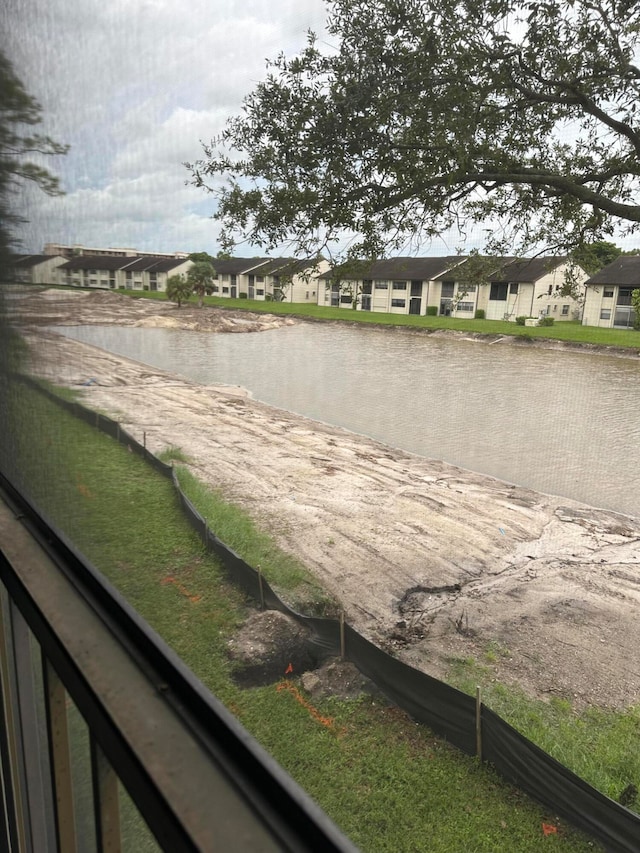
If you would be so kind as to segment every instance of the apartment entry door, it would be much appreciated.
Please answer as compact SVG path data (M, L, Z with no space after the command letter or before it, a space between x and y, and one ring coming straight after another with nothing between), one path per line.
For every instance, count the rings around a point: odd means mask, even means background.
M422 281L417 281L413 280L411 283L409 314L420 315L421 311Z

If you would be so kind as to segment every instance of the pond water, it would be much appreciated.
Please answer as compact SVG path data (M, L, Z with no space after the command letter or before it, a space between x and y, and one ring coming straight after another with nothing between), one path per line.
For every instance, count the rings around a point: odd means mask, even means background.
M436 458L524 486L640 516L640 364L637 360L430 337L405 332L316 324L301 324L256 334L210 334L161 329L106 327L70 327L56 329L71 337L205 384L242 385L261 401L383 441L388 444L424 456Z

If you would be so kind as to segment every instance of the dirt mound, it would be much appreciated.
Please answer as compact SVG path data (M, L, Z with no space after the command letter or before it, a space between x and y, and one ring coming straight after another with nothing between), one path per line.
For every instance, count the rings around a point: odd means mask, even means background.
M277 682L288 674L300 675L304 672L317 666L317 655L310 644L308 632L291 617L276 611L265 611L252 614L228 644L229 655L233 664L234 681L243 686L257 686Z
M200 309L191 302L180 307L166 300L135 299L113 291L82 291L50 289L42 291L29 291L11 307L21 324L29 326L58 325L115 325L154 328L169 328L189 331L227 333L259 332L293 324L295 320L288 317L206 307Z

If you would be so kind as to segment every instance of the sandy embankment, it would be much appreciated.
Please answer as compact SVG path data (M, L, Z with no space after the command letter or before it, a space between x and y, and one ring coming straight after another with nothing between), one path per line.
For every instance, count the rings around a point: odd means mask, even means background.
M640 520L509 485L501 481L393 449L380 443L254 402L237 389L212 388L36 329L38 325L64 322L139 325L167 325L216 331L255 331L290 321L204 309L179 309L166 303L135 302L115 294L57 295L51 291L19 301L33 353L33 371L51 381L81 389L86 404L111 414L154 452L173 444L198 461L193 472L250 511L291 552L300 557L344 606L349 623L406 661L436 676L445 676L452 657L473 657L495 670L496 679L519 683L532 694L566 696L576 703L623 706L640 700Z

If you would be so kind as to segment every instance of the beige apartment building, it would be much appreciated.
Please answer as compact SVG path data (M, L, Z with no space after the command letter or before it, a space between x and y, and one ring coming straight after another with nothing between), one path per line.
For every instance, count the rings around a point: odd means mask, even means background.
M32 284L49 285L59 283L58 269L65 261L64 257L41 254L14 254L11 259L9 274L14 282Z
M561 296L566 274L570 270L581 288L588 277L587 273L564 258L546 257L520 260L496 258L496 269L488 275L484 283L470 284L465 275L465 265L468 259L463 256L441 257L390 258L367 265L361 264L330 271L319 276L318 304L346 308L359 310L403 314L450 316L462 318L474 318L476 310L483 310L487 319L514 320L519 316L537 317L549 315L558 320L574 320L580 315L580 299Z
M549 316L556 321L569 321L581 318L581 300L562 294L569 275L583 295L588 273L565 257L536 257L538 258L512 260L488 276L488 286L480 287L481 297L478 301L478 308L485 310L485 319L514 321L519 316L534 318Z
M194 262L187 259L146 256L135 256L131 257L80 255L62 263L58 268L59 283L70 286L106 289L127 289L145 291L165 291L168 276L186 274Z
M640 288L640 255L631 255L618 258L587 280L583 319L583 325L599 326L609 328L634 328L635 314L632 304L632 291Z
M216 272L213 289L213 295L232 298L243 298L242 293L249 299L261 301L282 301L298 303L317 303L318 273L328 268L329 264L323 260L283 258L264 258L242 258L214 259L214 265Z

